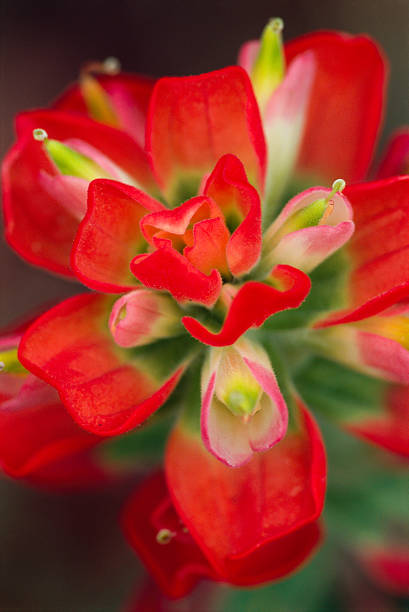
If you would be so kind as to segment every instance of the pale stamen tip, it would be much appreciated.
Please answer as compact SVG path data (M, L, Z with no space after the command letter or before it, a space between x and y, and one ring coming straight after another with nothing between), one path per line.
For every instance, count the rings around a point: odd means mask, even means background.
M107 58L106 58L103 63L104 71L108 74L114 75L115 74L119 73L121 69L121 65L119 61L116 57L111 56Z
M5 363L2 361L0 361L0 372L4 370L5 368Z
M333 193L342 192L344 189L346 185L346 184L345 180L340 178L335 180L332 185L332 189Z
M34 140L41 142L44 142L47 138L48 140L48 135L46 131L44 129L40 128L35 128L32 133Z
M269 27L274 31L272 32L278 33L282 32L284 28L284 22L281 18L277 17L278 18L272 18L269 22Z
M156 536L156 540L158 544L164 545L169 543L173 538L176 534L168 529L164 528L162 528L157 532Z

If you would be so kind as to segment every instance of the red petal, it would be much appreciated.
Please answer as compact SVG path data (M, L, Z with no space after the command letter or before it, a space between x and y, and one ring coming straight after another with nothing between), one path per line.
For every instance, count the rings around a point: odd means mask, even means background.
M317 426L304 408L299 414L298 429L288 433L284 440L267 452L255 455L247 465L233 469L225 465L206 451L196 433L176 427L169 441L166 456L166 471L169 489L177 511L204 553L223 578L236 584L248 585L283 576L300 564L311 552L319 538L319 529L315 522L321 513L325 490L326 464L323 445Z
M134 493L126 505L122 521L124 530L129 542L166 595L171 598L177 598L182 597L189 593L201 577L216 577L210 565L189 533L182 532L183 526L171 502L163 473L159 472L143 482ZM156 537L161 528L167 528L175 534L168 544L159 544Z
M40 128L44 129L50 138L59 140L74 139L78 138L98 149L132 177L140 185L147 189L154 189L155 185L148 164L144 150L128 135L122 131L73 113L51 110L38 110L20 114L16 121L16 127L19 138L32 133L33 129Z
M388 450L405 457L409 457L409 387L406 385L386 385L381 402L384 408L383 412L378 415L357 421L346 423L346 428L350 432Z
M8 153L3 162L2 168L3 200L6 234L6 238L10 245L20 255L31 263L45 268L55 273L72 276L69 261L71 248L78 225L78 220L68 213L58 201L51 197L39 180L40 173L44 171L51 176L56 176L56 169L45 154L41 143L34 141L31 132L27 137L19 140Z
M345 194L353 206L355 225L355 232L346 249L350 256L351 270L348 280L348 299L346 309L332 314L317 326L323 326L358 320L371 316L409 296L409 228L407 221L409 210L409 177L399 177L376 182L359 184L345 188Z
M272 282L277 281L282 289L278 289L263 283L252 281L246 283L241 287L233 300L221 330L217 333L210 332L197 320L191 317L183 317L182 322L191 335L202 342L214 346L224 346L232 344L249 328L261 326L268 317L275 313L288 308L295 308L299 306L308 294L311 285L310 280L303 272L289 266L280 265L274 269L271 276Z
M146 245L140 230L140 220L148 212L160 210L162 205L146 194L130 186L114 181L103 179L98 179L90 183L88 198L88 211L79 228L72 252L72 268L80 279L89 287L106 292L120 293L134 287L136 282L130 271L130 261Z
M149 255L138 255L131 263L131 272L146 286L153 289L167 290L180 302L192 301L211 306L215 303L221 291L222 283L219 271L215 270L208 276L195 268L187 259L169 245L165 244Z
M309 50L314 51L316 62L316 74L312 89L310 106L299 161L299 169L325 182L341 177L347 181L356 181L365 177L373 153L382 115L386 74L385 60L380 50L372 40L364 36L353 36L332 32L319 32L300 37L287 44L285 48L287 62L291 62L297 56Z
M139 143L143 146L145 133L145 120L151 95L155 82L155 80L138 75L122 73L115 75L94 75L95 78L108 95L121 128L127 132ZM55 102L53 107L58 110L75 112L84 115L91 116L81 92L80 84L75 84L67 89Z
M86 432L79 427L68 414L61 402L55 389L33 376L27 376L23 386L16 396L0 403L0 462L3 469L12 477L23 477L35 474L40 469L95 445L101 439Z
M265 144L259 112L250 81L244 70L239 67L230 67L221 70L197 76L180 78L165 78L158 81L153 92L147 124L147 150L151 157L154 171L167 196L171 200L177 199L178 183L183 180L183 174L199 183L202 175L210 171L222 155L229 153L239 156L252 180L262 187L265 167Z
M409 173L409 128L403 128L394 134L388 144L386 151L376 174L376 178L381 179L387 178L396 175L403 175Z
M40 468L33 473L26 476L25 480L32 484L45 488L54 492L59 492L83 490L89 491L92 488L97 488L112 483L114 476L106 471L98 462L95 456L89 450L85 452L66 457L58 461L49 464Z
M227 258L230 270L233 275L238 276L250 270L255 264L260 256L262 239L261 226L261 210L260 199L256 191L248 182L244 168L239 159L232 155L227 155L220 159L205 186L204 193L215 200L227 219L231 216L239 219L240 223L233 233L227 246Z
M399 597L409 597L409 551L407 545L385 544L382 546L371 545L359 555L361 561L365 569L374 582L377 588L381 587Z
M116 346L109 334L108 319L112 300L106 296L85 294L67 300L49 311L41 317L28 329L20 344L19 357L22 363L35 374L59 390L62 400L74 419L86 430L102 436L115 435L129 430L141 423L165 401L175 386L182 372L183 366L165 380L159 380L139 362L132 362L130 354Z

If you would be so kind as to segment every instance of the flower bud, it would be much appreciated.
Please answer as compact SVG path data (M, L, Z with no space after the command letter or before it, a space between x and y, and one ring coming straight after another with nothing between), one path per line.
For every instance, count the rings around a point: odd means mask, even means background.
M180 322L181 312L176 303L168 296L146 289L138 289L126 294L116 301L111 312L109 323L109 327L116 343L121 346L126 348L145 345L160 339L177 335L181 333L182 327Z
M220 460L233 467L239 466L249 460L254 452L266 450L281 440L287 429L288 417L286 404L281 394L267 355L261 347L242 339L233 346L221 349L212 349L202 373L202 435L205 446Z
M337 179L332 186L332 190L321 188L312 188L302 193L290 200L276 220L265 233L264 240L265 245L259 272L261 276L266 275L275 265L282 264L291 265L303 271L308 273L339 248L351 237L354 227L352 220L352 209L347 199L340 193L346 185L342 179Z

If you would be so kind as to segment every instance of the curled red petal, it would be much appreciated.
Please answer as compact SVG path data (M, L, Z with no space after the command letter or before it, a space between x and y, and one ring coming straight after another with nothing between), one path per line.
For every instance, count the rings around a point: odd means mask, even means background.
M339 176L349 182L363 179L367 172L372 156L382 117L386 77L386 61L380 49L371 39L365 36L355 36L334 32L315 32L298 38L285 45L285 53L288 64L297 56L310 50L314 52L316 64L316 72L311 92L311 96L302 145L298 162L299 170L325 181L330 181Z
M275 268L271 275L271 280L280 283L280 290L268 284L252 281L245 283L239 290L233 300L222 327L218 333L212 333L197 320L191 317L183 317L182 322L191 335L202 342L214 346L223 346L233 344L248 328L261 326L268 317L275 313L285 309L298 307L306 297L310 289L311 285L309 277L299 270L290 266L280 265Z
M127 352L122 350L113 342L108 329L108 320L112 299L107 296L84 294L65 301L49 311L32 324L23 337L19 349L19 358L25 367L57 389L64 404L75 421L87 431L102 436L110 436L125 432L140 424L163 404L177 383L183 370L183 365L166 378L156 376L140 361L132 361Z
M210 275L206 275L193 266L187 259L168 244L165 244L149 255L140 255L134 258L131 264L131 271L145 286L154 289L169 291L178 301L183 302L192 301L211 306L216 302L222 287L221 273L214 269Z
M163 78L157 82L152 95L147 123L147 151L151 158L154 171L168 198L174 200L183 181L183 176L193 178L197 185L203 175L211 170L222 155L229 153L236 155L241 159L252 181L262 187L263 182L266 154L264 137L258 108L249 78L241 67L229 67L224 69L197 76L178 78Z
M136 282L130 271L130 263L136 253L146 246L140 230L140 220L148 212L160 210L163 206L150 196L135 188L115 181L104 179L98 179L90 183L88 195L88 208L87 213L80 225L73 247L71 261L72 267L78 278L91 288L106 292L119 293L135 287Z
M225 155L220 159L205 186L204 193L215 200L227 219L231 216L240 220L238 226L234 231L227 245L227 259L230 271L234 276L239 276L249 271L255 264L260 256L262 240L261 221L261 208L260 199L257 192L247 179L244 167L240 160L233 155Z
M316 546L319 539L319 528L316 521L322 510L325 490L326 464L323 445L317 426L305 409L300 410L297 429L291 432L277 445L265 453L255 455L252 460L243 466L233 469L225 465L205 450L198 434L178 426L171 435L166 454L166 473L168 485L176 510L205 555L223 579L236 584L251 585L283 576L300 564Z

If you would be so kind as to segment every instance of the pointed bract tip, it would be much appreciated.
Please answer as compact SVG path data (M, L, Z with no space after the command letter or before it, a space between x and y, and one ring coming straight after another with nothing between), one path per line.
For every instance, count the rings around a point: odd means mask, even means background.
M268 28L269 27L274 31L272 32L278 33L282 32L284 28L284 20L280 18L281 17L271 18L268 24Z
M119 73L121 69L121 65L119 60L116 57L110 56L104 60L103 64L104 70L107 74L114 75Z
M333 191L332 195L333 195L338 192L342 192L344 189L346 185L346 183L344 179L339 178L339 179L334 180L333 184L332 185L332 191Z
M41 142L44 142L47 138L48 140L48 135L46 131L44 129L40 128L35 128L32 133L34 140Z

